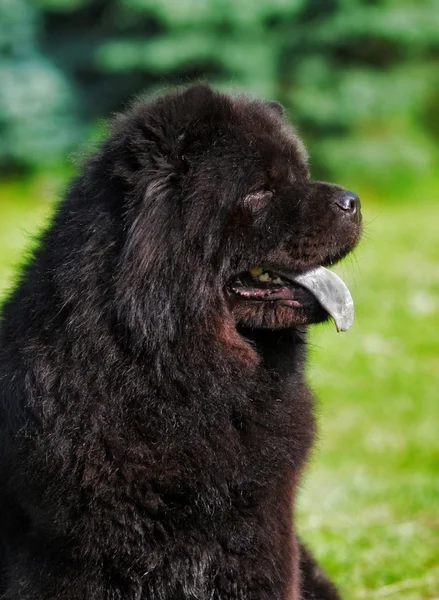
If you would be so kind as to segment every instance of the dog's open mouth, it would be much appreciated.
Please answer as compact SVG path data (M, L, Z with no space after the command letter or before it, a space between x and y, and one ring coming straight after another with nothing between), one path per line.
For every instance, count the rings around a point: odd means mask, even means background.
M319 267L302 274L296 274L285 272L274 272L259 267L253 268L237 277L229 287L234 296L243 300L252 301L279 302L294 309L301 307L301 299L305 290L312 295L332 318L338 331L345 331L352 325L354 314L353 300L348 288L341 278L333 272L323 267Z

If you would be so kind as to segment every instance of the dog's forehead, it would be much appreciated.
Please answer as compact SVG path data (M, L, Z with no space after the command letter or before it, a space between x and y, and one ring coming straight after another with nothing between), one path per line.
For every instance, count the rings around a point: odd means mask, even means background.
M273 111L271 104L263 101L240 100L235 107L235 117L234 121L237 127L234 135L242 136L242 143L249 147L250 151L259 154L265 164L270 164L276 171L297 170L306 174L308 171L308 155L304 144L292 124L288 122L283 114L278 111Z
M221 156L220 164L240 165L242 169L248 168L251 174L262 170L273 179L281 179L287 177L291 179L308 177L307 156L305 147L293 128L280 111L274 110L264 101L253 100L243 96L237 97L226 96L225 102L219 102L217 97L212 100L215 105L210 113L205 115L209 136L204 135L205 156L210 157L212 151L216 157Z

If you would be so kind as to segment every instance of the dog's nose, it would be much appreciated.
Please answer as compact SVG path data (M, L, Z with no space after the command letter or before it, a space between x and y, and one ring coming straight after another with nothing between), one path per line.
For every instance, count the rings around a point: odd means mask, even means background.
M361 204L358 195L353 192L349 191L344 191L336 195L335 203L339 209L349 216L354 220L358 222L361 218Z

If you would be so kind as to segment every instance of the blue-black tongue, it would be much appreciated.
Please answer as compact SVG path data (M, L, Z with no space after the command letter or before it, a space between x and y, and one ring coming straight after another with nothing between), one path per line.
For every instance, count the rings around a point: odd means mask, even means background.
M341 278L333 272L323 267L319 267L299 275L286 272L278 273L283 277L302 286L311 292L321 305L328 313L332 318L338 331L346 331L352 325L354 317L354 306L352 297L348 288Z

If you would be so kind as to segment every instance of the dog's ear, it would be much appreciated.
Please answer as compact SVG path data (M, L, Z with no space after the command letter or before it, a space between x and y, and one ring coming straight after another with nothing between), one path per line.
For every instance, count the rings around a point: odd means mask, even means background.
M176 111L178 116L175 120L177 124L175 141L171 155L175 165L179 165L185 171L189 169L186 154L186 150L197 138L205 136L206 120L209 122L213 120L218 109L218 94L206 83L199 83L186 88L179 96L176 96Z
M285 110L283 106L279 102L269 100L271 101L266 101L265 104L271 111L275 113L279 116L283 117L285 113Z
M184 90L180 97L180 100L183 105L187 107L194 107L192 108L202 107L209 103L215 95L215 93L208 83L198 83L191 86Z

